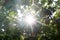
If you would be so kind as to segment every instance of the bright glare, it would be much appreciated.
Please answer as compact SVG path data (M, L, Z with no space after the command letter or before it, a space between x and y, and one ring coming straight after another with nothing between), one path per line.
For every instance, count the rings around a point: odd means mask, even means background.
M19 8L23 9L25 7L23 5Z
M55 0L53 1L57 1L59 0Z
M30 25L35 24L36 18L35 18L31 15L27 15L25 18L25 22Z
M2 29L0 29L4 32L6 30Z
M20 19L23 15L20 10L17 10L19 18L20 16Z
M22 23L20 22L25 22L27 25L32 26L30 25L35 25L37 20L36 16L37 14L37 12L33 9L27 6L26 7L25 9L24 6L25 5L21 6L21 8L21 9L17 9L18 14L17 17L19 22ZM23 8L24 11L22 13L22 10L20 10Z

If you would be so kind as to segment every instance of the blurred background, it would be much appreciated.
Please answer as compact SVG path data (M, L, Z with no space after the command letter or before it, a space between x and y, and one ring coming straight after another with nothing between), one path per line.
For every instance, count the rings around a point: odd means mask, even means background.
M60 0L0 0L0 40L60 40Z

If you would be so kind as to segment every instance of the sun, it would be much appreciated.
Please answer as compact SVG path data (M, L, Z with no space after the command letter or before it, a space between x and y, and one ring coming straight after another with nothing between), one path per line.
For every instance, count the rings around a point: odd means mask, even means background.
M25 18L25 22L30 25L35 24L36 20L36 18L32 15L27 15Z

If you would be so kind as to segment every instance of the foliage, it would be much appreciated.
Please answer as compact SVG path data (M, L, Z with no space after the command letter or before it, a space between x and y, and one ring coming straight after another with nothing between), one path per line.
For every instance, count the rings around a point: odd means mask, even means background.
M25 38L25 40L29 40L30 38L31 40L60 40L60 0L34 0L34 4L33 4L33 0L0 0L0 40L24 40L24 38ZM36 27L36 28L34 29L35 32L31 34L35 35L35 37L32 37L32 36L24 36L23 33L25 29L23 28L26 27L23 22L23 26L22 26L19 24L18 18L16 19L16 16L18 16L18 12L17 12L17 9L21 9L23 13L24 11L23 8L22 9L20 8L21 5L24 5L25 8L26 9L26 6L29 7L29 10L31 8L33 9L34 8L34 9L37 12L38 11L38 14L39 16L37 16L38 21L41 21L41 23L45 24L45 25L39 24L38 22L34 27ZM34 33L36 33L34 34ZM32 4L33 4L33 5ZM55 15L54 14L55 14ZM37 27L36 26L37 26ZM27 35L28 35L28 34ZM26 37L26 38L25 37Z

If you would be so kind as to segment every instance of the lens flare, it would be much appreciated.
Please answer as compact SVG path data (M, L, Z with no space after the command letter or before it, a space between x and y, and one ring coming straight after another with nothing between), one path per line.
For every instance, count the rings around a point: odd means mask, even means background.
M36 18L35 17L31 15L27 15L25 18L25 22L30 25L35 24L36 20Z

